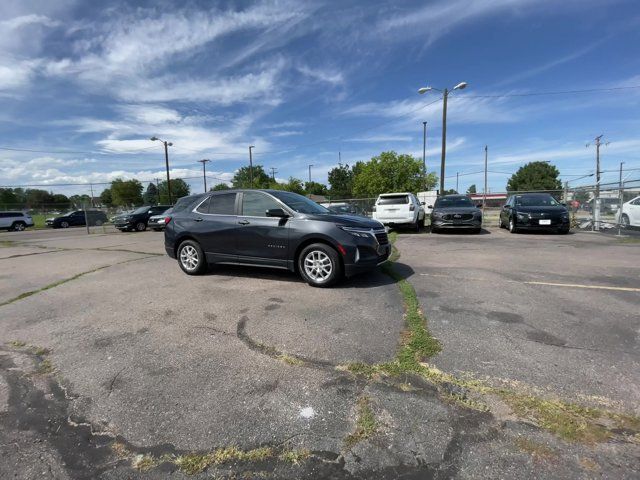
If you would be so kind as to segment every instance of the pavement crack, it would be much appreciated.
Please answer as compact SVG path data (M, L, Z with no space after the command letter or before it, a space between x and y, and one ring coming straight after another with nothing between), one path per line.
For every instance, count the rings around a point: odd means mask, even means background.
M116 382L121 374L126 368L126 366L120 369L114 376L110 382L108 389L108 395L110 396L113 391L114 386Z

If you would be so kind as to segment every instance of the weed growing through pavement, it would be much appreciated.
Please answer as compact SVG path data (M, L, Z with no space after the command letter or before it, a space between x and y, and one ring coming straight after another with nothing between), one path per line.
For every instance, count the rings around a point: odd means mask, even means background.
M371 437L375 434L379 427L372 409L369 398L365 396L358 399L356 407L357 409L355 431L347 436L344 441L346 449L350 449L358 443L363 441Z

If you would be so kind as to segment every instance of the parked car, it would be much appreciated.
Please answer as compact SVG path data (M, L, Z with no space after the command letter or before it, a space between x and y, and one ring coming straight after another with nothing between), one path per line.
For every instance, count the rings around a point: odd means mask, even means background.
M213 192L181 198L174 207L165 229L165 248L168 255L177 259L182 270L190 275L206 272L208 264L236 264L280 268L298 272L309 285L323 288L332 285L342 277L373 269L388 259L391 249L386 231L380 222L363 217L335 215L324 207L303 196L291 192L272 190L234 190Z
M473 202L470 197L463 195L446 195L437 198L433 206L427 208L433 208L431 214L431 231L435 233L439 230L444 229L457 229L459 228L470 229L477 234L481 231L482 223L482 212Z
M344 215L355 215L366 216L364 211L356 205L348 202L338 202L336 203L323 203L319 204L330 210L332 213Z
M511 233L515 233L521 230L553 230L563 234L569 233L570 227L570 222L569 213L565 205L560 203L550 195L545 193L538 193L534 194L518 194L510 196L500 212L499 223L500 228L508 228Z
M99 226L108 221L106 214L99 210L86 210L86 218L85 215L85 210L76 210L57 217L47 218L45 222L47 226L55 228L67 228L73 226L86 226L86 222L88 221L90 226Z
M155 231L162 231L165 227L165 218L170 215L173 209L171 208L160 214L151 216L148 222L148 227Z
M149 220L152 216L161 214L172 207L169 205L160 205L156 206L143 206L127 214L115 217L114 226L121 231L126 231L135 230L140 232L146 230L148 225Z
M25 213L16 211L5 211L0 213L0 229L5 229L9 231L21 231L25 230L25 228L34 226L33 220L31 216Z
M379 195L373 208L372 218L381 222L382 224L392 226L408 226L417 231L424 226L425 220L425 212L423 204L417 198L413 193L389 193Z
M627 227L632 226L636 227L640 227L640 196L634 198L627 202L623 203L619 220L621 224Z

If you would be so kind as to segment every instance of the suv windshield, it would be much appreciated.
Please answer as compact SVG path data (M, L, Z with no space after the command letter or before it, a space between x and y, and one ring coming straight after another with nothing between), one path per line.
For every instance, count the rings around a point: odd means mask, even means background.
M529 207L542 206L558 206L559 204L552 196L548 195L526 195L524 196L517 196L515 202L515 206L525 206Z
M442 198L438 198L435 203L434 208L440 208L463 207L472 207L474 206L471 200L467 197L463 197L449 198L444 197Z
M148 206L142 206L144 207L140 207L132 212L132 214L138 214L145 213L152 207Z
M276 192L269 192L275 197L280 200L293 210L299 213L316 214L327 214L331 213L328 209L301 195L295 193L282 191Z

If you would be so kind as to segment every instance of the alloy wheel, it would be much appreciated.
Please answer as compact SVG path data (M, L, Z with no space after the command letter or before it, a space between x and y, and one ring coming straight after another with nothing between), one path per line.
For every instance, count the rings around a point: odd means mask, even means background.
M330 257L322 251L318 250L313 250L308 253L304 259L304 266L305 272L314 282L321 283L325 282L330 277L333 270L333 264Z
M21 231L25 230L25 225L22 223L17 223L16 225L15 223L14 230L17 231Z
M193 271L197 268L199 261L199 256L197 251L194 247L190 245L185 245L180 251L180 261L184 268L189 271Z

